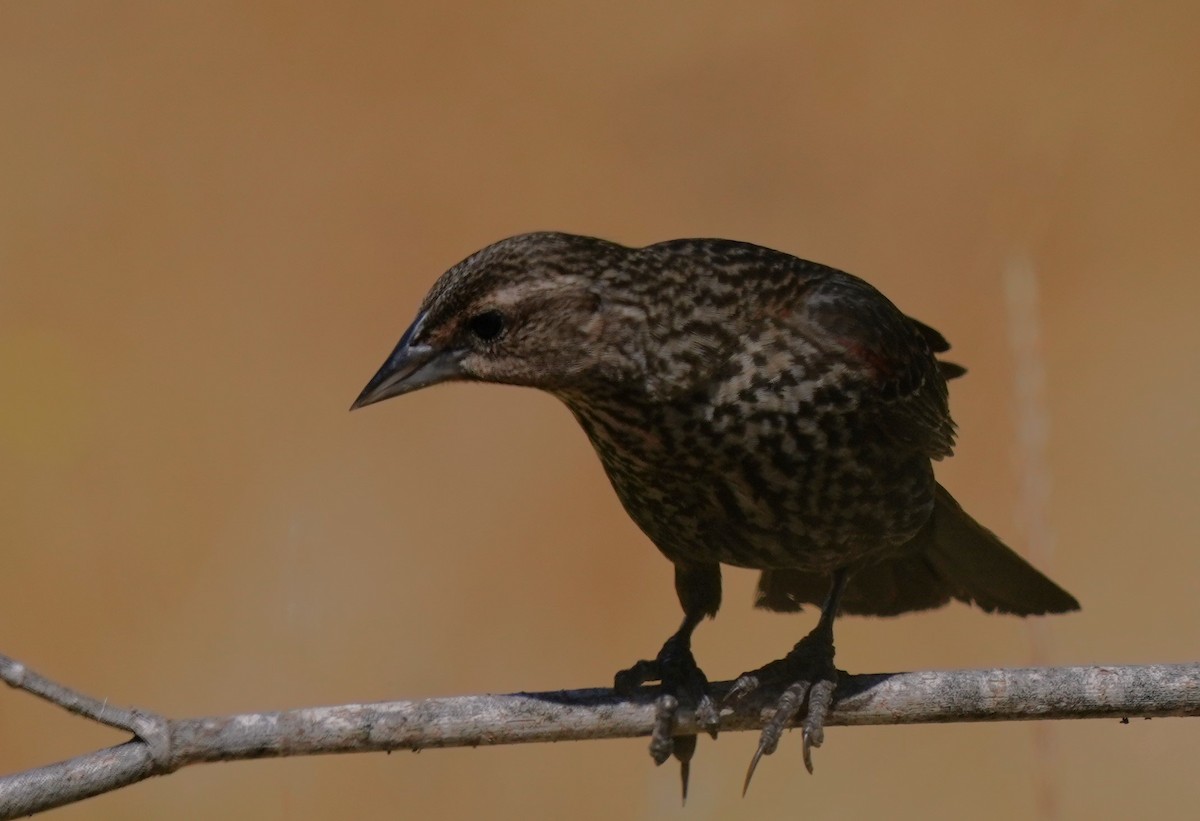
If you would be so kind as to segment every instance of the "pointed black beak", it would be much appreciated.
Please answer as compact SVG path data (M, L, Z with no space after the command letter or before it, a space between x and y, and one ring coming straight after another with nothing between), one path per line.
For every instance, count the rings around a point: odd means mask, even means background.
M371 379L351 406L352 410L425 387L460 377L462 373L459 365L460 353L452 350L441 350L428 345L415 342L425 318L422 312L405 333L390 356Z

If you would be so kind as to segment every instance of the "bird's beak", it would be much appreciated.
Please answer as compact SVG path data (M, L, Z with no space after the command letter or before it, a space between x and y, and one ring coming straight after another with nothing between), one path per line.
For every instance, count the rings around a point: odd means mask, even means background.
M413 341L418 335L425 318L424 312L416 319L403 336L390 356L371 379L351 406L352 410L425 387L460 377L462 373L459 363L461 356L459 351L440 349Z

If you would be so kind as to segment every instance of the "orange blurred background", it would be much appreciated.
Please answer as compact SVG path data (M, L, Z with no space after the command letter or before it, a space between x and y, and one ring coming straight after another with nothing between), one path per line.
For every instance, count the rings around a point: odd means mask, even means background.
M793 3L558 4L63 2L0 5L0 591L0 651L91 694L178 717L422 696L607 685L616 670L655 651L679 618L668 565L623 514L581 432L554 399L518 389L451 385L349 415L347 406L396 341L434 277L470 251L511 233L554 228L641 244L678 236L719 235L766 244L864 275L909 312L943 331L972 373L952 386L961 447L939 474L964 504L1083 601L1082 613L1032 624L956 606L894 620L845 619L838 630L839 665L851 671L1196 660L1199 634L1200 324L1195 321L1200 221L1200 11L1194 3L825 4ZM832 729L809 778L794 734L761 766L748 798L738 796L753 734L701 741L688 808L680 810L674 767L653 768L642 740L281 760L192 768L59 811L60 818L842 818L1185 817L1198 805L1196 724L1177 720ZM778 657L814 620L751 610L752 573L727 570L725 609L697 635L699 663L717 680ZM0 691L0 773L43 764L123 739L12 690ZM1033 271L1037 302L1005 296Z

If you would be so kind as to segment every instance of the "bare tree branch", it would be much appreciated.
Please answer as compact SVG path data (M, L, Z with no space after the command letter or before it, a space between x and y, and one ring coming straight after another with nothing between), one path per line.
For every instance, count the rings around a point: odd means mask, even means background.
M0 819L14 818L80 800L197 763L286 756L646 736L654 725L654 690L624 698L607 689L473 696L323 707L205 718L169 719L139 711L118 709L55 683L0 654L0 679L75 713L135 733L132 741L62 762L0 778ZM1200 663L1168 665L970 670L845 676L840 683L828 725L906 724L1043 719L1200 716ZM770 717L775 693L763 691L722 712L722 731L757 729ZM691 712L680 709L678 733L698 732ZM729 686L727 682L712 685L719 698Z

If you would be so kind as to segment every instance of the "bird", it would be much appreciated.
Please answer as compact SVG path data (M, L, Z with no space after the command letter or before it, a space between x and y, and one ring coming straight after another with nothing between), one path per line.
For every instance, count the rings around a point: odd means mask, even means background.
M934 476L932 463L952 455L956 428L949 411L947 383L966 369L938 358L950 345L938 331L908 316L865 279L753 243L714 238L676 239L636 248L589 236L544 231L511 236L471 254L437 278L397 345L355 400L351 409L455 380L537 388L562 400L586 433L625 511L670 562L684 619L654 658L640 660L614 677L616 691L627 694L657 682L659 690L649 752L659 765L673 756L680 762L684 799L697 736L674 733L681 703L693 709L698 726L716 738L722 707L770 685L781 692L745 776L744 792L762 756L771 754L804 707L802 761L812 773L812 749L821 745L837 684L832 625L839 614L887 616L934 608L956 600L993 612L1025 616L1077 611L1079 602L969 516ZM720 608L722 564L759 571L755 606L793 613L810 604L819 608L818 624L783 657L739 676L719 705L691 649L693 631Z

